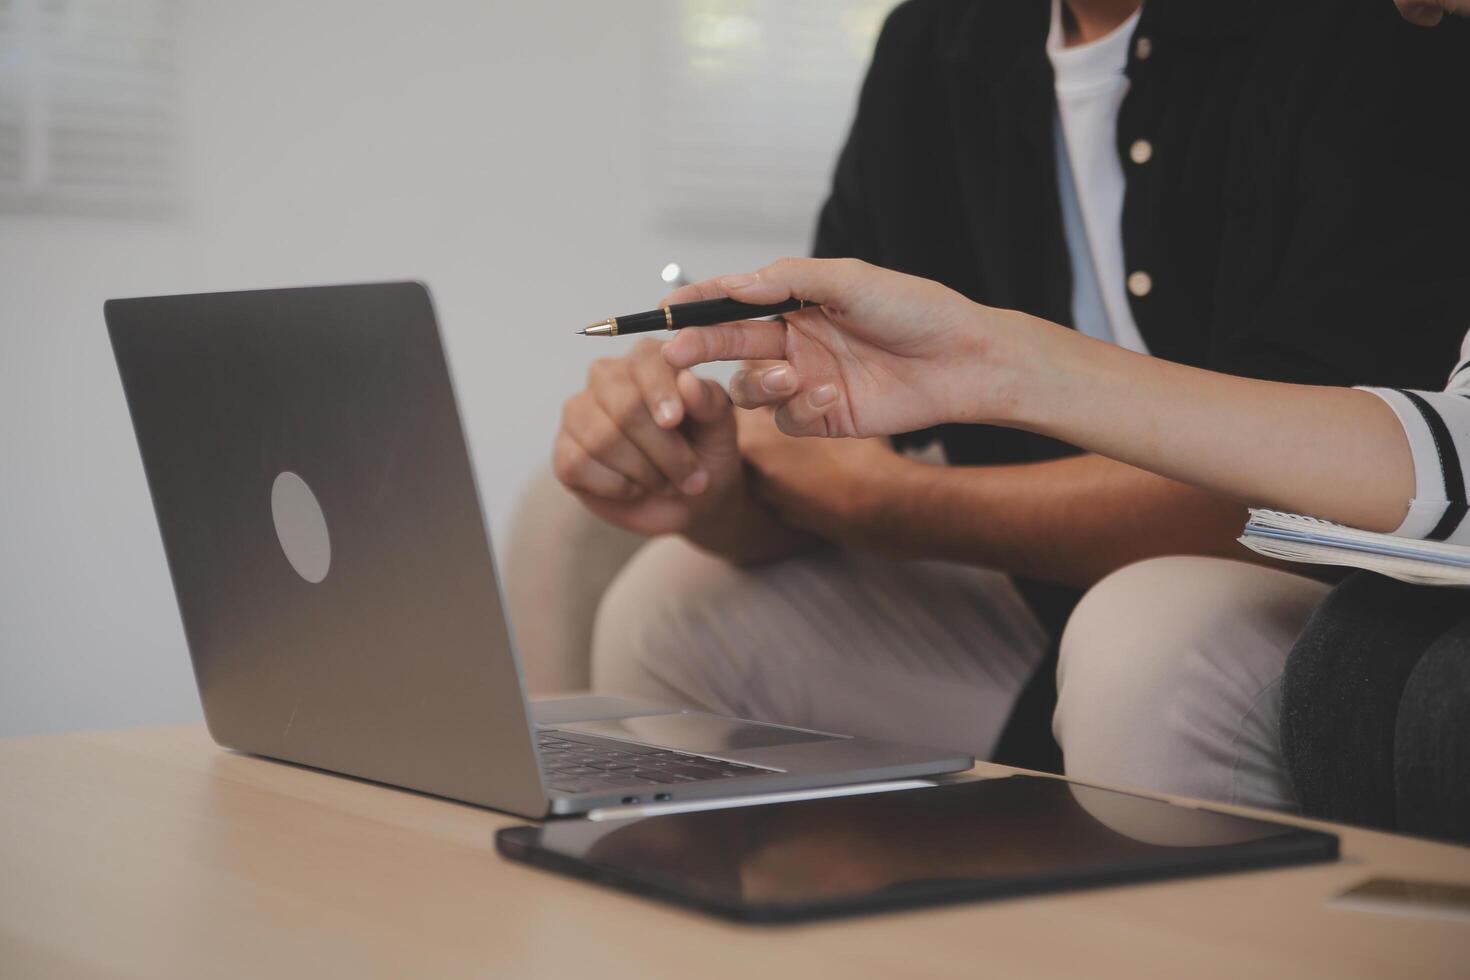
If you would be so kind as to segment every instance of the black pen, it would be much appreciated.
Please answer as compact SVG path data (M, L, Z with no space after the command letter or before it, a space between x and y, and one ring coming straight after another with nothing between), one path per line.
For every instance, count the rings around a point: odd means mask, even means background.
M764 305L748 304L725 298L671 305L650 311L609 318L578 331L581 335L610 337L665 329L676 330L686 327L708 326L725 322L758 319L795 311L807 305L803 300L792 299L776 304Z

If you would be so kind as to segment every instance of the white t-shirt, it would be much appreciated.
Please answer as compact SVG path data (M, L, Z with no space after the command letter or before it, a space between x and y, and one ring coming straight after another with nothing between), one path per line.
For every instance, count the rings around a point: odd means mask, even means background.
M1139 17L1138 11L1108 35L1080 46L1065 47L1060 0L1052 0L1052 21L1046 49L1053 68L1060 126L1093 273L1111 335L1103 337L1131 350L1147 353L1146 345L1133 318L1126 291L1121 222L1125 181L1116 147L1118 111L1130 85L1125 72L1130 42ZM1087 275L1074 269L1074 283ZM1064 179L1068 168L1057 168Z

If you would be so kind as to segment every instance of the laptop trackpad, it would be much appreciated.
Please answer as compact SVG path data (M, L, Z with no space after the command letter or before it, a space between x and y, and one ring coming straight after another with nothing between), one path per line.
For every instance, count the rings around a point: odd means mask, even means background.
M558 725L561 729L612 738L652 744L685 751L719 756L755 749L839 739L845 736L816 733L704 714L681 714L634 717Z

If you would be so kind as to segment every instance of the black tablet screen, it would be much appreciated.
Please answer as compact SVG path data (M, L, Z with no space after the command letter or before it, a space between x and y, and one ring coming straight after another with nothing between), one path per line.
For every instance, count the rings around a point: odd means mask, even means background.
M1050 779L1018 776L904 791L602 822L579 820L502 830L497 842L506 856L740 918L779 920L971 898L992 897L1335 858L1335 837L1279 824L1220 814Z

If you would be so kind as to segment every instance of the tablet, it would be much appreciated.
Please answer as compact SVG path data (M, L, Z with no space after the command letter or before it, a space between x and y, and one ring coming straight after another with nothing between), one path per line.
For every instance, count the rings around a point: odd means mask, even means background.
M1338 856L1338 840L1332 835L1268 821L1243 818L1047 778L1016 776L884 793L605 821L577 820L508 828L497 833L497 850L508 858L739 921L773 923L1331 860Z

